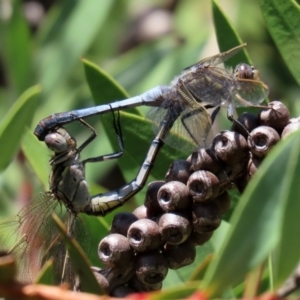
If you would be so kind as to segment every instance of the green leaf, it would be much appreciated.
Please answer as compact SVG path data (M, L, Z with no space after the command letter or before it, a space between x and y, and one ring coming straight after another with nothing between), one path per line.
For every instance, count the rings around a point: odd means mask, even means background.
M20 140L24 132L24 128L30 125L37 105L37 96L41 90L39 86L33 86L22 94L7 113L4 118L0 124L0 141L1 149L0 170L3 170L9 164L16 152L20 143Z
M50 172L50 166L47 161L47 157L49 157L49 149L45 145L45 144L40 142L28 128L26 128L21 144L22 149L27 159L35 173L39 179L42 183L45 189L49 189L48 179Z
M212 296L219 295L227 288L241 282L245 277L247 273L266 260L271 251L278 245L279 253L279 264L282 269L278 270L278 283L283 280L296 264L299 259L300 243L295 240L300 223L297 213L300 209L300 204L297 200L300 190L298 179L300 175L300 136L299 131L278 144L266 158L253 178L241 198L232 217L231 226L216 260L211 265L205 277L208 295Z
M50 93L54 87L64 81L69 74L76 63L88 48L96 37L99 30L105 20L108 16L114 1L109 0L97 1L99 0L81 1L76 1L71 0L63 2L63 6L59 11L60 13L44 38L37 65L45 95Z
M243 43L243 42L234 28L230 21L215 0L212 1L212 5L214 21L215 28L218 44L221 52L227 51L232 48L237 46ZM238 64L242 62L247 62L245 63L251 64L250 59L245 49L243 49L238 53L224 63L228 66L234 67Z
M74 268L79 277L82 291L97 294L102 296L103 292L90 267L89 261L86 255L83 250L75 239L69 236L65 227L61 220L56 216L58 215L53 214L52 217L58 229L61 234L64 241Z
M296 1L290 0L259 0L261 10L265 20L268 29L274 41L286 64L296 80L300 85L300 67L299 63L300 59L299 45L300 37L300 29L299 25L300 11L300 6Z
M83 58L82 60L84 67L86 78L93 96L95 104L105 104L114 101L121 100L125 99L129 97L128 93L108 74L104 70L100 69L97 65Z
M54 274L53 263L53 259L49 260L45 263L35 279L35 283L39 284L54 285L55 285Z
M1 47L4 57L3 61L9 80L9 82L12 86L16 94L20 94L26 87L27 89L29 83L32 78L31 69L31 49L30 32L28 26L28 22L24 19L23 5L22 1L18 0L11 2L12 16L7 21L1 20L1 29L3 34L0 35Z

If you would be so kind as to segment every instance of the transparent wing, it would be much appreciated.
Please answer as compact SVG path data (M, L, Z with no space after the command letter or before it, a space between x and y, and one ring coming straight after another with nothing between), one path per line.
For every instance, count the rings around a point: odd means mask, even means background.
M220 53L210 57L205 58L198 62L198 63L186 68L185 70L187 70L193 67L197 67L197 66L206 64L207 65L215 66L221 64L236 54L240 51L247 46L247 44L243 44L229 50L225 52Z
M21 281L28 282L32 281L35 276L40 269L44 251L47 244L50 243L51 237L49 234L49 225L47 221L50 217L50 214L55 210L59 203L53 199L50 194L39 194L15 216L4 220L0 222L0 246L14 254L18 262L19 273L19 278Z
M247 79L238 79L237 82L235 90L233 100L234 98L234 105L237 107L242 106L246 106L257 105L263 102L263 100L267 98L269 91L268 87L264 82L255 80Z
M211 128L211 119L209 114L205 108L198 104L196 110L188 107L182 111L180 115L175 121L170 131L170 132L164 140L165 143L174 148L183 152L189 152L194 150L198 147L205 147L210 140ZM161 108L152 108L146 117L152 122L154 131L156 134L163 118L166 117L167 109ZM171 105L168 109L172 112L173 107ZM176 113L174 111L174 116Z
M187 76L181 77L184 83L187 88L193 95L198 102L205 104L209 104L213 106L220 106L229 97L230 93L235 85L236 81L232 73L228 70L222 68L214 67L209 67L207 68L200 68L195 71Z

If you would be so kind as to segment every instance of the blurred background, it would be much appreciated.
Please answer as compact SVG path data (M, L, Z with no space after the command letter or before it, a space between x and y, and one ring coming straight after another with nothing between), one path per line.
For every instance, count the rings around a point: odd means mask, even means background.
M38 83L42 88L30 129L31 133L39 121L55 112L61 112L95 105L86 81L81 58L83 57L95 63L109 74L133 96L142 93L155 86L168 84L183 68L195 63L201 59L219 52L214 29L211 1L191 0L125 0L121 1L105 0L56 0L22 1L0 0L0 121L17 99L25 90ZM269 100L282 100L289 108L293 116L300 116L299 87L291 75L275 46L265 26L258 1L249 1L227 0L218 3L232 23L243 41L248 43L247 49L254 65L260 70L262 79L270 86ZM20 146L10 164L0 174L0 218L14 214L36 194L48 188L38 178L28 162L22 150L22 140ZM86 171L91 194L97 193L117 188L134 178L139 166L135 165L129 170L121 170L117 161L111 161L99 164L89 164ZM83 158L96 156L118 150L117 143L111 144L101 123L101 117L96 117L89 120L100 136L83 153ZM90 133L78 124L73 124L69 127L78 140L82 142ZM222 109L216 123L216 130L230 128L230 123L226 121L226 110ZM49 170L48 162L52 152L48 151L48 156L41 157L45 168ZM147 148L135 144L135 149L145 155ZM135 198L139 203L144 199L145 189ZM125 146L135 142L124 135ZM155 168L160 168L161 164L158 156ZM189 154L178 154L178 158L186 158ZM149 108L139 108L144 115ZM137 206L136 202L130 202L131 209ZM168 169L161 169L163 175ZM108 223L112 216L108 216ZM122 160L127 159L125 154ZM47 148L41 143L41 147Z

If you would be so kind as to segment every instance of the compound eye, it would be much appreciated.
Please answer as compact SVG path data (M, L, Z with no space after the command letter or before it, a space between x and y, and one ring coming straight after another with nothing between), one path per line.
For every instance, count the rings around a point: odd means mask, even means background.
M55 152L56 153L60 153L64 152L68 150L68 145L66 139L60 134L56 132L51 133L47 134L44 140L48 148Z
M252 76L254 80L260 80L260 73L256 68L252 67L253 69L252 68L252 73L253 75Z

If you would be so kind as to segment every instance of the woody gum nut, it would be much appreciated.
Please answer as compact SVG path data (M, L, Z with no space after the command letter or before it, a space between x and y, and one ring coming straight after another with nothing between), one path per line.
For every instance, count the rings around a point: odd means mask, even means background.
M289 122L290 118L290 114L287 108L282 102L278 101L273 101L268 104L268 108L264 109L260 112L259 116L260 124L264 126L269 126L273 128L278 132L281 133L283 129Z
M162 239L160 234L159 227L155 222L149 219L140 219L132 224L129 228L127 237L131 246L133 249L141 252L154 250L162 245Z
M130 246L128 239L124 236L119 234L114 233L107 236L102 239L99 244L98 251L98 255L101 261L107 266L113 267L124 263L124 261L130 261L133 259L134 255L133 251Z
M144 204L147 209L147 215L148 217L152 217L162 213L163 212L157 200L157 195L159 188L165 184L165 182L163 181L154 181L148 184L145 200L144 203Z
M153 284L147 284L143 282L140 281L136 275L135 274L130 280L128 284L129 287L133 289L137 292L146 292L157 291L161 290L162 286L162 282L160 282Z
M225 192L217 196L214 200L218 205L220 209L221 214L223 215L229 210L231 202L230 197L230 196L226 190Z
M183 210L190 206L191 202L192 202L189 198L189 190L187 186L181 182L177 181L170 181L165 184L159 189L157 197L158 198L158 202L163 211L169 212L170 211Z
M200 149L199 151L193 152L190 159L191 161L191 170L193 171L204 170L209 171L213 173L217 173L222 170L222 166L215 156L211 150L212 149Z
M187 183L187 185L189 189L190 195L192 196L193 200L199 202L203 202L216 196L219 190L219 181L217 177L212 173L208 171L201 171L201 170L193 173L190 177Z
M206 233L211 232L218 228L220 225L222 220L221 217L221 212L219 207L216 203L211 201L212 202L202 203L194 203L192 211L193 227L197 232L202 233Z
M285 126L285 127L282 132L281 137L283 139L290 135L292 133L298 130L299 128L300 130L300 123L299 119L295 119L297 120L291 120L289 124Z
M190 236L192 229L191 223L190 222L188 218L181 214L175 213L164 213L160 218L158 223L160 230L161 235L162 237L167 243L175 245L184 242Z
M128 229L132 223L134 223L137 219L137 218L134 214L127 212L122 212L115 215L112 221L111 230L110 228L110 233L117 233L127 236L127 233Z
M248 145L246 140L243 135L232 131L223 131L219 134L214 137L212 148L217 157L227 164L234 164L238 162L248 156Z
M244 126L245 129L249 132L250 132L255 128L259 126L259 120L257 116L253 114L248 112L244 112L239 116L237 120L240 124ZM241 134L246 138L248 137L246 136L245 135L245 130L241 130L241 127L236 124L238 123L234 122L231 128L231 130L237 132Z
M168 265L167 260L164 255L157 251L150 252L140 253L137 255L136 266L136 275L139 280L143 283L148 284L156 284L163 281L166 276L168 272Z
M167 173L165 178L166 182L173 181L178 181L184 183L185 185L191 173L190 169L191 165L188 161L184 160L175 160L171 165Z
M248 138L248 145L252 154L258 157L262 157L266 156L275 144L279 141L280 137L276 130L270 127L266 126L260 126L256 128L250 133L250 134Z
M200 246L204 244L208 241L209 241L213 234L213 232L201 233L198 232L194 230L191 235L189 239L197 246L197 245L201 245Z
M163 252L168 261L169 267L171 269L178 269L185 266L193 263L195 259L196 255L196 249L194 243L189 239L186 241L178 245L174 245L166 244Z

